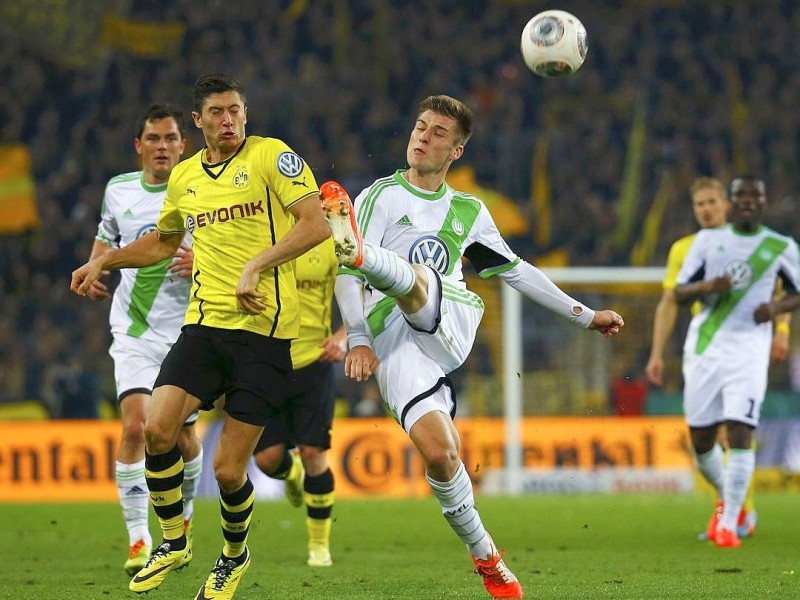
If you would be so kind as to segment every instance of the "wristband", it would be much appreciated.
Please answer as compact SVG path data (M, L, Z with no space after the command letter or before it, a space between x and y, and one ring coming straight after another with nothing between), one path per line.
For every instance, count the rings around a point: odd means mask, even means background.
M775 333L780 333L788 335L790 334L790 325L785 322L778 322L775 326Z

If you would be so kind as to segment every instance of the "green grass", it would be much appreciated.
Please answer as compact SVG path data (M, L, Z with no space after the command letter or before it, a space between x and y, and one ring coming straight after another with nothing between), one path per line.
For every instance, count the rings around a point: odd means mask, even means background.
M758 532L738 550L722 550L695 539L710 514L710 498L699 494L686 496L529 496L515 499L479 497L482 518L506 553L507 562L523 583L527 598L682 599L800 598L800 528L798 495L761 494L757 497L759 516ZM236 600L276 599L397 600L446 599L487 600L465 549L447 527L434 499L416 500L380 500L342 501L336 505L332 547L335 566L327 570L305 567L305 535L303 511L282 502L258 502L249 541L254 562L237 592ZM0 598L61 600L133 598L121 567L127 547L121 516L117 504L61 504L57 505L0 505ZM192 599L222 547L218 509L215 501L201 501L197 506L194 562L185 570L172 574L146 600Z

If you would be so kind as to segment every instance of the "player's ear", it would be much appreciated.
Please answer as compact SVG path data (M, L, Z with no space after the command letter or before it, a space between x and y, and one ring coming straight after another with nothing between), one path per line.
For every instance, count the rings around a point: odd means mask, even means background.
M451 153L451 160L455 161L456 160L460 158L463 154L464 148L463 144L459 144Z
M140 138L138 138L138 137L134 139L134 145L137 155L141 156L142 154L142 144Z
M196 127L196 128L200 129L202 128L200 120L200 113L193 111L192 114L192 118Z

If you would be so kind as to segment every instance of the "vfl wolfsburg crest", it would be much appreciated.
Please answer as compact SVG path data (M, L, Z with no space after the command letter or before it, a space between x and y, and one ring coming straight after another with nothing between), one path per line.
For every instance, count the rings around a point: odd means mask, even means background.
M249 176L245 168L241 165L236 165L236 171L233 177L233 182L234 186L240 189L244 188L248 184L249 180Z
M434 236L426 236L417 240L411 247L408 258L409 262L428 266L443 274L447 273L450 261L448 248L442 240Z

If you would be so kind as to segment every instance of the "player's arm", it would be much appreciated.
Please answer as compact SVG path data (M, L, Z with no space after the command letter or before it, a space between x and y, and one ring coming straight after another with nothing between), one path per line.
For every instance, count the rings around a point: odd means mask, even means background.
M345 375L358 381L367 380L376 370L378 361L371 347L371 340L364 314L361 279L353 274L341 273L336 277L335 288L335 295L347 336L349 351L345 359Z
M729 277L716 277L708 279L694 277L688 282L677 286L675 290L675 298L678 304L685 304L708 295L729 291L731 288L731 283Z
M674 328L678 312L678 305L675 299L675 292L671 289L664 289L655 311L653 325L653 333L650 356L645 370L648 381L654 385L663 386L664 352L665 348Z
M97 301L108 300L111 296L108 287L104 282L99 279L91 283L85 295L92 300ZM94 241L89 259L91 261L100 256L112 250L112 246L97 237ZM109 274L108 270L101 272L101 277Z
M175 254L183 239L184 232L175 232L167 233L156 230L145 235L123 248L110 249L73 271L70 289L78 295L85 295L93 283L97 281L104 271L118 270L122 268L139 268L155 264Z
M333 333L321 341L320 346L323 351L318 360L325 362L337 362L341 361L345 358L347 351L347 336L345 327L342 325Z
M294 259L316 246L331 235L320 208L318 195L316 192L292 204L288 209L296 221L293 227L275 245L260 253L245 264L235 292L240 309L250 314L259 314L265 310L266 306L262 301L264 294L257 291L259 278L262 273Z
M774 319L774 328L770 356L772 361L784 361L788 359L789 354L790 328L792 313L788 312L777 315ZM783 280L778 278L774 292L773 299L779 299L783 293Z

